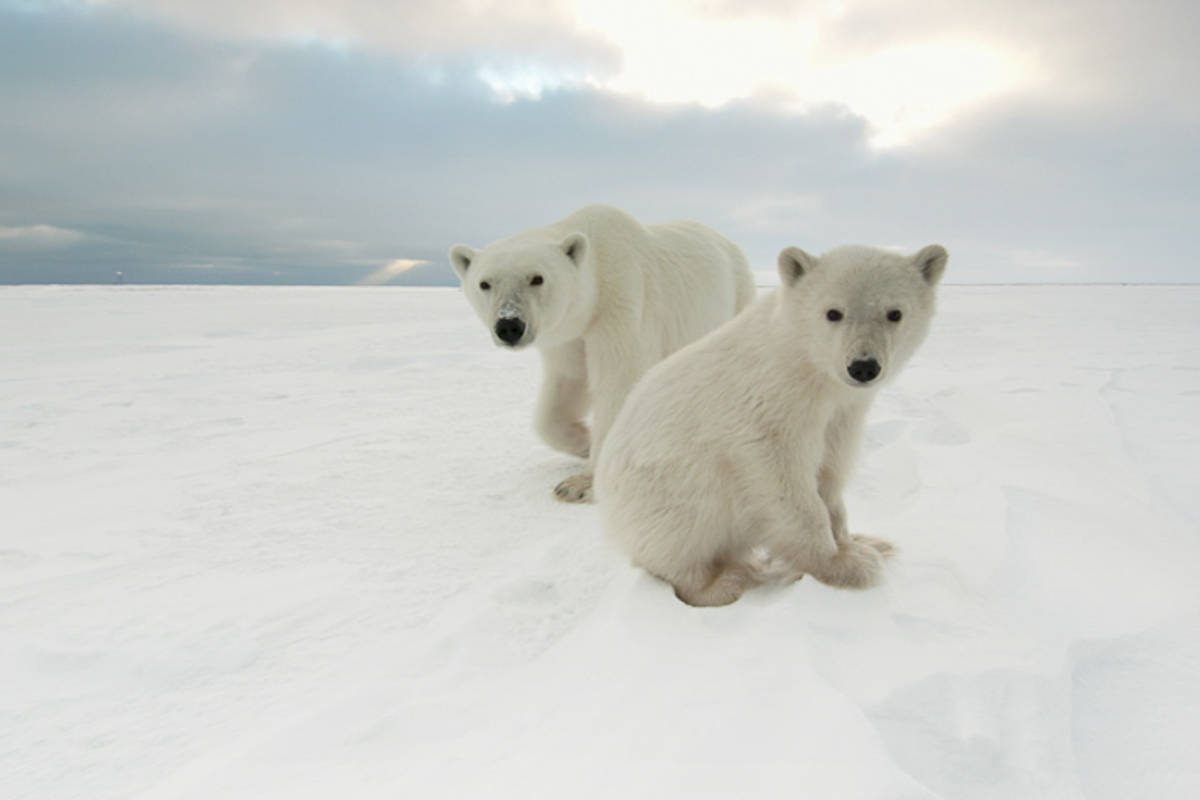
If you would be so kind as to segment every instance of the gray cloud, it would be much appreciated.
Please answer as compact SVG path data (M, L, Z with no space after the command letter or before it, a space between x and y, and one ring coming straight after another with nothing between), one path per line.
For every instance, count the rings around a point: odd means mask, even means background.
M108 281L119 268L130 281L357 283L398 259L430 263L395 272L395 282L452 282L444 251L454 241L479 244L556 218L587 202L614 202L649 222L687 216L709 223L743 245L757 268L769 269L782 245L818 250L850 240L912 248L937 240L951 248L953 279L970 281L1087 280L1193 280L1196 274L1181 252L1183 225L1196 217L1196 130L1188 114L1140 95L1123 102L1059 103L1047 98L1013 98L943 127L914 147L879 153L868 148L865 122L837 106L784 116L760 99L714 109L653 106L591 89L565 88L532 99L499 104L477 77L479 62L468 57L420 63L356 49L209 38L109 10L85 12L70 8L32 14L0 9L0 103L8 112L0 133L0 229L46 226L77 232L81 238L52 249L15 251L0 244L0 281Z
M569 4L556 0L403 0L317 0L298 4L292 0L101 0L107 7L134 12L167 25L224 38L300 42L319 39L340 46L427 62L468 54L497 67L543 66L571 69L589 68L602 71L612 68L619 56L610 45L574 30Z
M17 251L34 251L59 249L73 246L87 239L85 235L77 231L44 224L35 224L22 226L0 226L0 250Z

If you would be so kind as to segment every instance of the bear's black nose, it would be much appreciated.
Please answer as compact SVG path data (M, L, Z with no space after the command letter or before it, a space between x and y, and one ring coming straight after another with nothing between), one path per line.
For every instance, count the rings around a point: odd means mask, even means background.
M498 338L506 344L510 346L515 346L519 341L523 335L526 327L522 320L515 318L503 318L498 320L495 326L495 332Z
M851 363L848 368L849 375L856 381L860 383L868 383L875 379L879 374L881 370L879 363L874 359L867 359L865 360L856 360Z

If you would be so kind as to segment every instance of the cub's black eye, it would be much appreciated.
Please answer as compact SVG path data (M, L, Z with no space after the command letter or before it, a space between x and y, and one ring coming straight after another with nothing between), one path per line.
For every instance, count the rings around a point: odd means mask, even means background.
M899 322L902 318L902 312L896 309L892 309L887 314L887 319L892 323Z
M489 282L484 281L479 284L480 289L484 291L488 291L491 287Z
M840 321L843 317L843 313L836 309L829 309L826 313L826 317L829 321L834 322Z
M539 274L535 274L530 281L531 285L536 286L542 285L544 281L542 276Z

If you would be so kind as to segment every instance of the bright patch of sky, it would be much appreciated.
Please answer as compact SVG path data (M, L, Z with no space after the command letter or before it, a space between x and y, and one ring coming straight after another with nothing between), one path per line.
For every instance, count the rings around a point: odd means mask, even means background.
M678 0L580 0L575 5L578 28L614 44L621 54L621 65L614 75L590 77L595 85L658 103L696 103L713 109L735 100L761 97L781 111L804 112L821 105L842 105L870 122L873 145L884 147L903 145L938 124L997 95L1031 87L1039 77L1033 63L1002 43L975 35L943 36L891 43L864 52L832 53L822 47L823 29L845 12L846 3L828 3L805 15L738 15L703 13L703 4Z

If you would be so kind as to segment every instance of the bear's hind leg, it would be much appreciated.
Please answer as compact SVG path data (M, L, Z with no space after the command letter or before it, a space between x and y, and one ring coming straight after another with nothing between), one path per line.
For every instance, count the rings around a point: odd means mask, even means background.
M758 583L758 573L749 565L735 561L717 561L691 568L670 581L674 587L676 596L682 601L692 606L711 607L728 605L739 599L746 589Z
M884 558L889 558L896 552L896 548L891 542L873 537L859 534L852 534L850 538L869 545L879 552Z
M556 497L565 502L587 503L591 501L592 495L593 475L589 473L581 473L567 478L556 485L554 492Z

